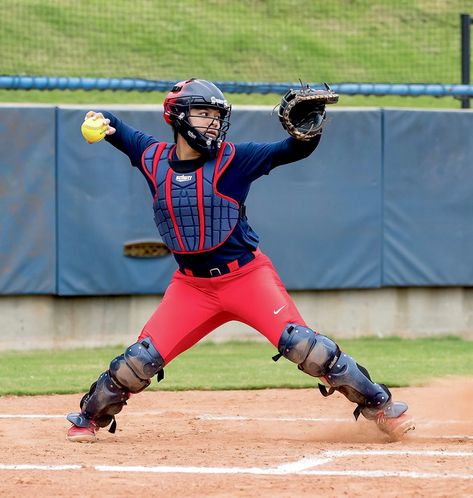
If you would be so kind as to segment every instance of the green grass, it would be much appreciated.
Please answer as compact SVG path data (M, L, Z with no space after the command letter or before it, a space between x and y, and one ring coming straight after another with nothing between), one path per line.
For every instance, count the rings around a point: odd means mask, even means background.
M333 0L329 2L297 0L205 0L186 0L170 5L166 0L137 0L130 2L119 0L106 7L102 1L72 2L68 0L3 0L1 37L3 74L43 74L85 76L121 76L169 79L190 73L214 79L236 80L291 81L300 77L309 81L421 81L427 79L432 82L459 77L459 14L468 11L472 4L467 0L377 0Z
M257 389L282 387L291 388L313 387L318 381L300 372L294 364L282 358L276 364L270 359L276 352L270 344L255 342L230 342L221 344L205 343L197 346L179 356L165 368L165 380L158 385L154 380L151 389L174 390L190 390ZM379 339L375 338L338 341L341 347L369 370L374 380L393 386L421 385L435 378L449 376L473 376L473 342L454 338L403 340L396 338ZM123 347L56 351L4 352L0 368L0 395L58 394L84 392L102 371L106 369L111 359L123 352Z
M23 90L0 90L0 102L41 104L68 105L106 106L107 104L142 105L151 105L162 104L166 93L156 92L94 91L79 90L75 91L59 90L47 91L33 90L29 91ZM440 98L430 97L370 96L346 96L342 95L339 102L338 106L349 107L394 107L417 108L445 108L456 109L460 108L459 100L449 97ZM232 105L264 105L275 106L281 100L281 95L275 94L230 94L226 96Z
M107 77L132 77L166 80L175 80L194 76L212 80L235 81L294 81L363 82L460 83L460 44L459 13L471 11L471 0L378 0L333 0L329 2L298 0L185 0L171 5L166 0L136 0L132 2L121 0L108 4L98 0L75 2L67 0L3 0L0 36L2 51L2 74ZM162 95L136 92L112 92L0 91L0 102L88 103L162 103ZM345 97L340 105L356 106L435 107L458 108L460 104L453 98ZM280 96L232 95L230 100L236 104L276 104Z

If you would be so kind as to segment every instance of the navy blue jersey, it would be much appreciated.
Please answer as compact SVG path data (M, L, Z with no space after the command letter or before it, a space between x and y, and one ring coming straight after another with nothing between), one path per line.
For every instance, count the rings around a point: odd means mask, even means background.
M274 143L256 143L252 142L235 144L235 155L232 161L219 180L218 185L219 192L235 200L242 206L245 202L251 183L263 175L269 174L271 170L278 166L300 160L310 155L316 148L320 140L320 135L310 141L299 141L291 137ZM179 266L197 272L207 269L221 267L229 262L242 259L257 248L259 241L258 236L249 224L246 216L242 216L228 239L222 245L211 251L191 254L173 254ZM159 140L151 136L143 133L129 126L109 112L103 112L104 116L110 120L110 126L116 128L116 133L106 137L107 141L128 156L132 165L140 169L147 181L150 181L147 175L143 173L143 167L141 162L142 154L146 148ZM169 164L173 170L180 173L194 171L203 165L204 160L179 160L175 154ZM154 186L150 184L150 189L154 195Z

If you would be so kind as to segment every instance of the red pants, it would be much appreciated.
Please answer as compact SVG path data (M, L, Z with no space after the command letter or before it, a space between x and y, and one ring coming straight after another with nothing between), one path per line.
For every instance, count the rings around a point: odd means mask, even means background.
M265 336L276 348L281 335L288 323L305 324L294 303L285 289L269 258L258 251L254 260L233 272L213 278L201 278L184 275L180 271L176 271L160 304L142 330L139 340L149 337L167 364L174 358L192 346L217 327L229 321L236 320L251 326Z

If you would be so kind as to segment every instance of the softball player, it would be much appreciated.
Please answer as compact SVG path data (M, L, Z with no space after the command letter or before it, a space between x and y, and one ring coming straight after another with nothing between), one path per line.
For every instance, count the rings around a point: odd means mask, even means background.
M144 176L151 191L156 224L162 238L175 257L178 267L157 309L145 325L136 342L114 359L82 399L79 413L71 413L66 417L72 424L67 434L69 441L94 442L99 427L108 427L112 433L116 428L115 415L121 411L130 395L145 390L155 375L161 380L164 366L220 325L231 320L243 322L263 334L280 352L275 358L282 356L297 364L300 370L323 381L328 388L319 386L324 396L339 391L356 405L355 418L362 414L395 440L414 427L405 403L393 401L387 386L372 382L366 369L359 365L332 340L308 327L284 287L269 258L258 249L258 237L247 221L244 203L252 182L277 167L308 157L319 144L320 134L307 142L290 137L278 142L233 144L225 141L230 122L231 107L215 84L204 80L192 79L176 84L164 99L164 120L173 127L175 143L165 143L132 128L110 113L88 112L86 117L104 118L108 128L106 141L129 156L132 165L138 168Z

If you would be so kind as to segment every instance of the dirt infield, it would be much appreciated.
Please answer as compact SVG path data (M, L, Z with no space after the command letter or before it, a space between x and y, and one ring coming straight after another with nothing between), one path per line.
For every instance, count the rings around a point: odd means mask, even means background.
M395 397L407 401L417 421L417 429L401 442L389 443L373 424L365 420L353 421L350 404L338 393L325 400L313 389L209 392L147 392L133 397L123 412L118 415L118 429L115 435L101 430L96 444L79 444L66 441L65 432L69 426L63 415L76 408L80 396L0 397L0 496L123 497L127 496L192 497L236 497L367 496L395 497L400 496L473 497L473 379L456 380L424 387L393 390Z

